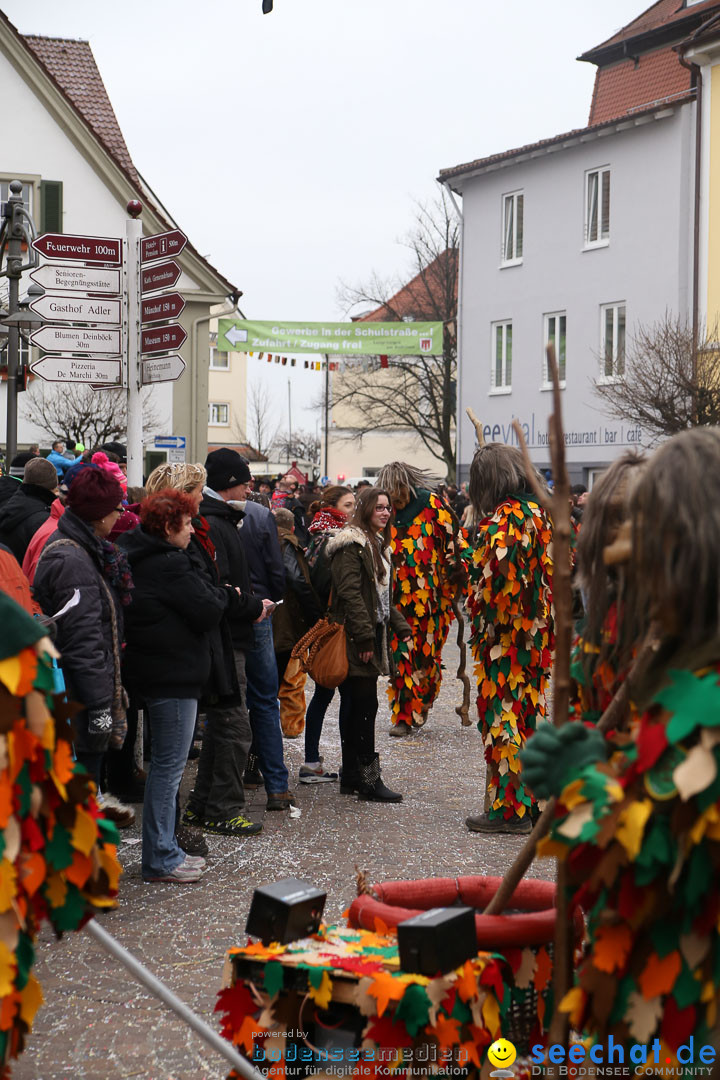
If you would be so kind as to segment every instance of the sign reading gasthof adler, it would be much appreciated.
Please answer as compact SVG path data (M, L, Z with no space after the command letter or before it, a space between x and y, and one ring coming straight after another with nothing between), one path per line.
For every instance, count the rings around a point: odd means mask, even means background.
M373 322L369 321L332 323L240 320L236 319L220 319L218 329L218 349L223 351L232 350L244 352L280 350L295 353L364 355L440 355L443 350L443 324L439 322Z

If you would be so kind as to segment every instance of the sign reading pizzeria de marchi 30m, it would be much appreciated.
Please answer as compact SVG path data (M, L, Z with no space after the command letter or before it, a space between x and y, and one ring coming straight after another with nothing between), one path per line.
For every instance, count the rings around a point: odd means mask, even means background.
M218 330L218 350L232 350L244 352L277 350L295 353L365 355L437 355L443 352L443 324L439 322L342 322L336 323L261 321L234 319L220 319Z

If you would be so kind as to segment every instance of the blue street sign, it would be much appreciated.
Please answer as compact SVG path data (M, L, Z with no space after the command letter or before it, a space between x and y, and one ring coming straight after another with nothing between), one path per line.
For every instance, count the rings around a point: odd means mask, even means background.
M186 449L186 436L156 436L154 442L154 446L159 449Z

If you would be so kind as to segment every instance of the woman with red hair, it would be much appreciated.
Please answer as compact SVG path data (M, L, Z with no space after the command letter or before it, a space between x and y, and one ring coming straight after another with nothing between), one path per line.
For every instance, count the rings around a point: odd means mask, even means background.
M191 521L195 508L191 497L177 490L166 489L144 499L140 506L140 527L120 538L134 574L133 602L127 614L124 680L133 697L143 700L148 715L152 739L151 761L145 792L143 819L142 871L144 880L182 883L199 880L205 865L204 859L184 854L175 837L176 799L193 736L198 700L209 677L211 661L208 632L219 624L228 606L229 588L209 585L196 573L186 551L194 530Z

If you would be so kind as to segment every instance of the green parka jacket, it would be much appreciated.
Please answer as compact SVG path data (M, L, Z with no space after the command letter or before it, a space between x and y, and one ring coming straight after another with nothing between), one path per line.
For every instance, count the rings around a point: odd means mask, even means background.
M376 632L377 622L377 594L374 561L368 538L361 529L348 525L329 538L326 548L327 557L331 560L332 591L329 615L331 621L343 623L346 631L349 676L376 676L389 674L389 652L388 641L389 627L402 638L411 635L411 628L392 602L392 567L387 583L390 599L390 622L384 641L379 644ZM367 663L360 662L359 653L372 651L372 660ZM390 551L386 548L385 556L390 564Z

